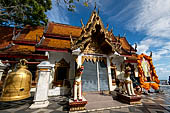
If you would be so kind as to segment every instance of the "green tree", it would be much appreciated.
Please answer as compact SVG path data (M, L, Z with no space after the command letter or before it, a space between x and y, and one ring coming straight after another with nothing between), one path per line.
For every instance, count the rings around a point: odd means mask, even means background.
M28 24L29 25L43 25L47 23L48 21L48 19L45 13L46 12L52 8L52 1L50 0L0 0L0 25L4 25L11 26L9 25L20 26L24 26ZM75 7L75 2L80 2L80 0L57 0L55 1L59 4L58 5L62 2L60 1L64 1L65 4L68 9L68 11L75 11L76 5ZM82 0L84 5L84 6L88 6L88 0Z
M31 25L41 25L46 24L48 20L46 14L44 13L48 10L50 10L52 5L51 0L0 0L0 24L3 25L10 25L23 26L28 24Z

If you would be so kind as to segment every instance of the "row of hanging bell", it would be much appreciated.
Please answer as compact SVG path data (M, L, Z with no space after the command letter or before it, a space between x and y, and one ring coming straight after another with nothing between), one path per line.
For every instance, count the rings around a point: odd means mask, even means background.
M0 101L13 101L25 99L31 96L30 93L31 86L32 76L31 72L28 70L27 69L26 61L27 62L25 59L22 59L18 64L16 69L15 69L7 75L6 80L5 78L5 83L3 85L2 93L0 97Z

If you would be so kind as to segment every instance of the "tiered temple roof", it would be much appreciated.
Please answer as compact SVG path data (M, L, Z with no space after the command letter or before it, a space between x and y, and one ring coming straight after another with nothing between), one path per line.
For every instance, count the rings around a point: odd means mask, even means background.
M75 49L80 48L87 46L86 43L92 40L97 41L99 45L109 51L116 51L121 55L135 56L135 54L136 50L130 45L126 39L126 37L114 36L113 32L108 30L108 27L104 28L104 26L100 18L94 10L88 22L85 27L82 21L82 27L79 27L68 25L57 23L49 22L47 26L46 27L42 27L38 26L37 27L27 26L25 28L21 29L16 29L14 34L13 32L13 28L0 26L0 56L3 57L7 55L20 55L21 57L28 56L31 58L30 56L41 56L36 58L41 58L48 59L46 58L48 57L43 54L39 54L40 52L38 51L57 51L68 52Z
M42 37L43 33L43 27L33 27L27 26L23 29L19 29L15 28L15 35L13 35L14 28L9 27L5 27L1 26L0 28L1 30L0 34L1 38L0 49L0 57L3 58L28 58L35 59L33 58L42 59L47 59L47 57L43 55L38 54L34 54L35 52L35 44L39 42L40 41L40 37Z
M81 27L71 26L72 25L61 24L57 23L49 22L46 28L46 32L44 34L45 37L53 37L60 38L58 37L69 38L70 36L71 33L73 35L71 36L78 38L81 34L82 30Z

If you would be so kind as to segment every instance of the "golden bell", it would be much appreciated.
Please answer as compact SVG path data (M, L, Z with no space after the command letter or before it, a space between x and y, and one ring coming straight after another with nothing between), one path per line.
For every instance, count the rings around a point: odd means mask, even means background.
M2 94L0 97L0 101L12 101L25 99L31 96L30 93L31 86L32 76L31 72L27 70L26 62L28 62L24 59L22 59L18 65L17 69L12 71L12 72L8 74L3 85Z

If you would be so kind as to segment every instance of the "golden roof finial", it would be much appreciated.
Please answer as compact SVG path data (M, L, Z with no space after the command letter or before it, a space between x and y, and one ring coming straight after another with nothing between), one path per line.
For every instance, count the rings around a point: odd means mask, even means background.
M95 3L94 10L96 10L96 0Z
M152 57L152 51L150 51L150 57Z
M81 18L80 22L81 21L82 28L84 28L83 20Z
M109 24L107 24L106 30L108 30L109 26Z
M113 25L110 31L112 34L113 32Z

